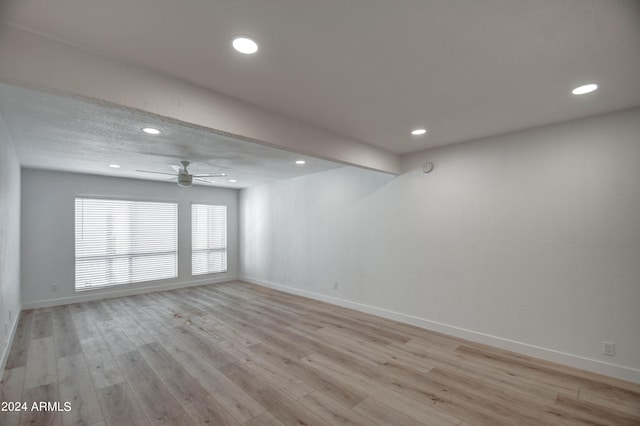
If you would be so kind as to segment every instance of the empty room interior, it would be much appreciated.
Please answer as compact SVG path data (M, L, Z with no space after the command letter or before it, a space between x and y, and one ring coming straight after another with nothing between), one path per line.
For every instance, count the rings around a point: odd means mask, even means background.
M640 425L640 2L636 0L486 0L482 1L408 0L276 0L154 1L10 0L0 5L0 425L103 425L616 425Z

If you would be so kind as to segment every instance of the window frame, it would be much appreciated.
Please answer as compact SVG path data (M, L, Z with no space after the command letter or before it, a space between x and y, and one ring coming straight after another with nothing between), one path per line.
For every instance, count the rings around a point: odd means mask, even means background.
M105 289L142 283L161 281L179 278L180 256L180 249L179 245L180 233L180 207L178 201L172 200L147 199L136 197L120 197L88 195L75 195L73 208L74 210L73 220L74 226L74 292L80 292ZM164 204L172 206L175 213L175 232L173 242L175 250L148 252L143 251L120 254L114 254L106 256L94 255L96 256L85 256L84 259L102 259L130 258L129 275L131 278L131 260L147 257L163 255L172 255L174 259L174 272L171 276L151 277L146 280L143 273L139 278L130 279L124 282L112 282L95 285L88 285L78 286L78 261L82 261L83 257L78 255L78 227L77 202L80 200L107 201L130 203L155 203ZM127 235L131 238L135 236L136 232L129 232ZM129 243L134 244L133 240Z
M192 201L190 205L191 244L191 276L196 277L208 275L220 274L228 272L229 239L228 241L229 231L229 206L226 204L217 204L213 202L202 202ZM194 206L198 206L219 207L224 208L224 220L225 224L224 247L198 249L194 249L194 234L195 230L194 211ZM224 269L217 271L208 270L205 272L194 273L194 252L203 253L203 252L210 253L223 253L224 257Z

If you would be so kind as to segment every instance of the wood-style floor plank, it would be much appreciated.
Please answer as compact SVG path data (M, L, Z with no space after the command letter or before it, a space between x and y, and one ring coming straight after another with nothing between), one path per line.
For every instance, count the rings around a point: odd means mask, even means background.
M141 405L143 410L152 423L163 424L183 424L179 422L191 423L186 413L165 385L138 351L127 352L116 356L116 360L122 372Z
M126 333L122 329L116 320L111 320L96 323L101 335L108 347L112 355L115 356L135 351L136 347L129 339Z
M26 402L28 407L37 407L34 409L30 409L20 414L20 425L33 425L62 426L61 412L56 410L49 410L39 404L50 402L55 403L60 402L60 398L58 390L58 386L54 383L51 383L35 387L29 389L25 389L22 401Z
M101 388L96 390L97 397L105 417L105 422L109 425L129 425L127 424L141 425L150 424L135 395L127 383L118 383L113 385Z
M222 373L258 402L277 418L285 424L292 425L325 426L329 424L305 408L298 402L287 397L265 381L257 377L249 370L239 364L230 364L219 369Z
M234 357L237 362L240 362L255 374L263 378L284 393L296 400L304 396L313 391L311 387L288 372L252 352L247 348L233 341L220 342L219 346L230 355Z
M196 424L200 425L209 424L207 425L226 426L239 426L240 424L226 409L213 398L210 395L200 400L194 400L184 405L183 407L187 413Z
M584 401L605 407L608 409L618 413L624 413L633 416L640 417L640 394L612 389L606 390L587 389L580 389L578 400Z
M25 368L26 372L24 386L25 390L57 382L56 359L54 338L52 337L37 338L31 339L29 346L27 362Z
M55 338L56 352L57 356L60 357L81 353L82 349L80 343L75 327L71 312L68 306L59 306L54 308L53 309L53 333Z
M373 424L370 418L368 419L352 409L337 402L331 398L318 391L314 391L299 400L300 403L311 412L315 414L331 425L360 425L364 426Z
M423 426L428 424L425 418L425 422L420 422L400 412L395 410L381 402L368 398L363 401L354 407L354 411L370 420L371 424L387 425L391 424L399 426Z
M407 388L408 396L377 381L354 372L334 361L321 355L314 354L302 360L309 368L324 372L337 380L354 387L368 397L385 403L395 409L417 420L422 419L429 419L430 424L448 426L460 424L460 419L449 414L437 404L443 400L434 399L434 395L422 392L417 392L417 399L413 398L412 388Z
M73 320L77 335L80 340L85 339L92 338L99 334L97 326L97 322L91 313L85 305L80 303L77 303L70 306L71 315Z
M87 362L87 366L92 378L94 386L97 389L111 386L125 381L107 345L97 332L95 337L79 340Z
M31 339L36 339L48 337L54 336L53 335L52 308L45 308L34 311L34 315L33 322L31 329Z
M27 352L31 335L31 331L33 320L33 310L26 310L21 312L11 348L10 349L5 368L10 369L26 366Z
M352 383L346 384L344 382L325 372L309 368L305 366L303 361L289 357L284 351L264 344L260 344L251 347L251 350L285 369L302 381L306 383L311 387L317 390L321 390L330 395L338 401L343 403L348 406L353 406L364 400L365 395L357 390Z
M103 417L87 366L86 366L83 353L64 357L58 358L57 362L58 380L60 401L71 403L71 409L61 413L62 421L64 425L76 425L78 424L89 425L102 421Z
M211 364L197 354L187 352L175 353L175 355L183 367L192 374L217 402L223 407L240 423L244 423L261 414L267 410L219 371Z
M0 384L0 402L18 402L22 401L24 383L25 367L16 367L18 368L5 369ZM19 425L20 412L0 410L0 425L7 426Z
M285 425L270 413L265 411L265 412L249 421L243 424L246 426L283 426Z
M158 343L154 342L140 347L139 351L148 363L155 371L158 376L165 384L174 397L180 404L184 405L195 400L201 401L206 399L209 395L205 388L203 388L195 378L191 375Z
M239 281L26 311L21 313L0 386L0 399L29 402L71 403L71 411L37 410L19 413L0 412L0 425L32 424L113 426L164 424L168 425L277 426L294 424L319 425L462 425L640 425L640 385L583 371L312 300Z

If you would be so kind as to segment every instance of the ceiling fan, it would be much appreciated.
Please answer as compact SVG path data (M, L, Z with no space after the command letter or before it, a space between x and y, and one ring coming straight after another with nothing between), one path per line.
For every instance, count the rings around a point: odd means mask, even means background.
M135 169L139 172L167 175L177 178L177 184L181 187L191 187L194 179L199 181L211 183L215 183L215 182L202 178L209 177L222 177L226 176L226 173L216 173L194 174L190 174L187 168L191 161L182 160L181 163L182 167L175 165L170 166L174 169L175 173L170 173L154 171L142 170Z

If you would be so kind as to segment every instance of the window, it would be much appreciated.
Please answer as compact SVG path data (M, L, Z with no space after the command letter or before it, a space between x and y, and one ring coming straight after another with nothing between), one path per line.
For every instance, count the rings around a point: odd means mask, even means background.
M177 257L177 204L173 203L127 201L104 199L75 198L75 286L76 290L84 290L102 287L177 277L178 268Z
M227 206L221 206L197 204L192 204L192 275L227 272Z

